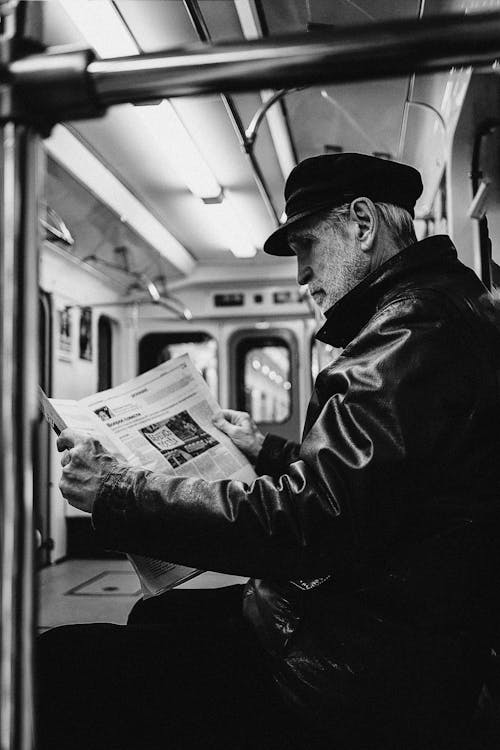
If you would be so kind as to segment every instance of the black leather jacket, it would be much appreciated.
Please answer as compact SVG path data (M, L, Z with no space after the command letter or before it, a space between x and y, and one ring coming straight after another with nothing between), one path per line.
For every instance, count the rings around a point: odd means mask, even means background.
M350 733L365 725L386 736L380 744L397 747L398 732L424 736L422 727L448 723L471 709L480 679L475 645L489 615L487 586L492 581L491 552L498 544L500 421L500 341L492 300L473 272L459 262L450 239L440 235L412 245L382 265L332 308L317 338L345 350L317 377L300 448L269 435L256 464L259 477L251 487L233 481L210 483L195 479L174 479L138 470L120 470L107 478L96 501L93 523L109 546L204 568L251 576L245 595L245 612L275 662L276 678L288 700L336 731L340 722Z

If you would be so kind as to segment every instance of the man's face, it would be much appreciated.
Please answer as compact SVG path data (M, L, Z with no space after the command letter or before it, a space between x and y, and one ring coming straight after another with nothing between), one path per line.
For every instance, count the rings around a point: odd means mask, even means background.
M346 228L335 227L329 222L313 218L305 220L289 230L287 239L290 247L297 257L298 269L297 276L299 285L306 284L314 301L324 313L361 281L368 271L366 257L359 248L355 232L355 224L350 222Z

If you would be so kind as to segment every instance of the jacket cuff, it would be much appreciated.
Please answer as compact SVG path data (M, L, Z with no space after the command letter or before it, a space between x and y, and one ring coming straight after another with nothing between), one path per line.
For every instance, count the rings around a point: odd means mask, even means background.
M283 469L283 460L284 448L288 441L284 438L273 434L267 434L257 458L255 469L257 476L268 475L275 476L282 473Z
M117 548L121 535L120 530L124 531L127 526L129 504L128 499L134 487L135 481L135 470L126 466L115 468L104 477L98 490L92 513L92 525L104 546Z

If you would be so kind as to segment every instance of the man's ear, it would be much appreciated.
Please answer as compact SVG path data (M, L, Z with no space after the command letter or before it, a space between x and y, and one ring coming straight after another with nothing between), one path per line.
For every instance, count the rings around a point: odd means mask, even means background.
M354 223L356 236L361 250L367 252L371 252L378 231L379 223L378 215L374 204L372 200L366 197L359 197L352 201L350 207L350 220Z

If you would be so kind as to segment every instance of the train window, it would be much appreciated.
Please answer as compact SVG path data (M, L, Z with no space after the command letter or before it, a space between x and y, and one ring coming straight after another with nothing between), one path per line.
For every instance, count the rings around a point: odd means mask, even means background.
M279 339L263 342L250 342L243 353L241 370L243 374L242 394L244 401L242 408L250 413L257 423L265 422L284 423L290 416L291 410L290 351L288 345Z
M139 372L142 373L163 362L186 353L190 356L195 366L201 373L215 398L218 399L218 359L217 344L215 340L207 334L202 332L178 332L176 333L154 333L148 334L141 339L139 346Z
M228 351L230 370L229 387L229 406L238 410L248 411L263 430L272 432L289 440L299 440L301 426L300 399L299 401L301 375L298 366L298 348L295 333L288 327L270 328L263 331L256 328L235 330L230 338Z
M111 319L104 315L100 315L98 322L98 392L112 387L112 343L113 325Z

